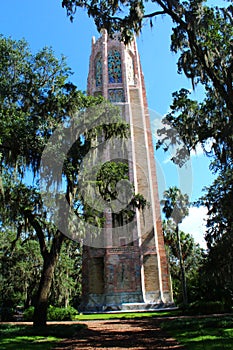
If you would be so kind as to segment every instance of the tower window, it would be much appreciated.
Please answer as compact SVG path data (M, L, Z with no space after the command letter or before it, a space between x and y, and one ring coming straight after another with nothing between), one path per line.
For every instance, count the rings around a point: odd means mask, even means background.
M123 102L125 101L124 96L124 90L122 89L109 89L108 92L108 100L111 102Z
M122 83L122 79L121 60L121 56L119 51L115 49L112 49L108 54L108 73L109 83Z
M95 73L96 87L101 86L102 86L102 59L101 55L98 55L95 60Z

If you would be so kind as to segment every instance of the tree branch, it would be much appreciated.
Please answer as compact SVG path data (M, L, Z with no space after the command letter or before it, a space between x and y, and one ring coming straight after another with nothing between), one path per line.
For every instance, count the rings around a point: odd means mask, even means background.
M168 3L168 7L160 0L156 0L157 4L162 8L164 12L170 16L173 20L175 22L181 26L186 32L188 36L190 45L189 44L190 49L192 52L198 59L204 68L204 69L208 76L212 81L214 86L221 96L226 102L228 108L233 114L233 102L223 85L219 80L216 75L213 69L209 66L205 55L203 51L198 45L196 41L196 37L193 28L194 28L189 22L189 26L185 21L182 20L180 15L176 14L173 8L172 7L172 3Z
M28 210L24 212L26 217L27 217L30 223L35 230L39 241L40 249L41 253L44 259L48 254L48 250L45 242L45 238L43 232L43 231L40 224L39 223L35 218L35 217L30 210Z
M58 230L57 231L52 242L51 250L50 254L53 260L54 258L55 262L60 252L62 244L66 237Z
M143 18L149 18L159 15L166 14L166 12L164 11L156 11L154 12L149 14L143 15Z
M203 66L205 71L209 77L212 81L214 86L219 93L222 98L226 101L226 104L229 110L233 113L233 102L230 98L226 90L217 77L213 69L208 64L202 49L199 47L195 39L195 35L192 30L189 30L186 26L186 29L188 36L190 44L190 49L194 54L200 61Z
M13 251L15 247L16 243L20 237L22 232L23 225L22 224L18 224L20 225L17 227L17 233L16 237L11 243L11 251Z
M165 13L166 14L167 14L171 17L173 21L179 24L185 29L187 29L187 25L186 22L181 19L180 15L176 14L174 10L172 8L171 4L168 6L164 5L162 1L160 0L156 0L156 3L162 8Z

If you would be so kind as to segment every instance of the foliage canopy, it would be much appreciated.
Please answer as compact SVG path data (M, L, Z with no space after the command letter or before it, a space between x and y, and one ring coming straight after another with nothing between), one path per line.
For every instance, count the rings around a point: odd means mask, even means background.
M109 140L113 137L128 137L128 125L121 119L118 109L107 102L103 103L103 97L96 98L84 95L68 80L72 72L67 66L63 57L59 60L55 58L51 48L45 48L35 54L31 53L28 44L23 40L18 41L0 36L0 74L1 78L0 115L1 152L0 165L0 197L1 201L0 212L0 219L1 235L9 231L16 235L13 243L33 240L38 243L42 261L41 272L34 314L34 324L38 326L46 324L46 314L52 283L59 285L59 278L63 275L62 285L67 294L72 294L72 284L67 286L71 281L69 277L65 278L65 273L69 267L70 261L67 256L64 273L59 265L61 258L64 262L64 246L69 253L70 246L65 235L52 221L51 204L42 200L42 190L38 182L39 169L45 171L48 186L52 185L54 190L60 183L61 179L53 175L54 169L56 175L56 167L62 159L61 170L63 185L62 192L66 201L75 212L78 218L95 221L100 214L86 206L80 193L79 174L82 162L85 157L90 151L98 148L104 140ZM72 146L68 148L67 155L60 151L61 147L67 144L71 135L81 128ZM48 168L41 161L44 151L50 156L49 161L53 163L53 168ZM56 132L58 132L58 141L55 145L50 142L51 136ZM104 190L104 178L100 176L98 180ZM64 226L69 224L59 211ZM57 296L53 289L51 297L55 300ZM59 295L66 303L67 295ZM73 123L74 115L78 125L74 127ZM106 121L111 115L111 123ZM58 275L54 270L58 265ZM54 195L51 191L51 202ZM140 200L136 202L140 207ZM89 113L85 112L89 107ZM81 210L76 209L81 206Z

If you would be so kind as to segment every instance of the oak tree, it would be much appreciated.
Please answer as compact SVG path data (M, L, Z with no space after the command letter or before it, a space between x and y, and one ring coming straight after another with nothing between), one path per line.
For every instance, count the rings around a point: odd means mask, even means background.
M54 190L65 179L62 185L63 198L76 213L77 218L85 216L85 220L98 218L99 214L92 210L85 212L85 207L82 203L83 199L79 191L79 184L78 177L82 161L91 149L96 148L106 140L119 136L128 137L128 125L119 118L118 109L108 104L100 105L102 98L87 97L76 88L68 79L71 73L63 57L59 60L55 58L51 49L45 48L35 54L31 53L27 43L23 40L18 41L0 36L0 87L1 91L0 100L0 128L1 142L0 177L1 181L0 192L1 201L0 212L0 223L2 231L6 225L14 227L18 239L24 234L27 239L38 239L41 256L43 260L34 316L34 326L41 326L45 325L49 297L55 269L59 259L63 243L68 239L52 220L51 206L42 200L43 194L38 182L38 173L44 166L41 161L44 150L47 149L53 167L46 172L48 185L52 185ZM81 130L65 155L59 150L59 146L65 145L71 138L74 129L71 124L74 116L79 110L81 114L77 119ZM54 176L53 171L62 159L62 180ZM59 144L50 144L49 139L59 129ZM68 224L62 212L63 207L59 210L60 220L64 229ZM85 114L86 109L99 104L97 108ZM82 117L84 112L86 118L84 125ZM51 201L54 197L56 193L51 192ZM105 115L105 122L99 118ZM111 122L106 122L111 114ZM101 138L96 137L101 133ZM76 209L81 206L81 210Z

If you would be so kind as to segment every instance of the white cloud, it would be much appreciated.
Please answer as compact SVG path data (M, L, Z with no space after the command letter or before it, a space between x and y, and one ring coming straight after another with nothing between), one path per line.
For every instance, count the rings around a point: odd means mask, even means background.
M201 144L199 143L198 143L195 149L196 150L191 150L190 155L191 156L200 156L204 154L204 152Z
M202 248L206 249L206 243L204 237L206 229L207 209L208 208L202 207L198 207L200 208L194 207L190 207L189 212L189 214L183 221L180 225L180 229L186 233L189 233L193 236L196 243L199 243Z
M196 146L195 150L191 150L190 155L193 156L200 156L204 154L203 148L201 144L202 143L198 143ZM212 146L213 146L214 138L210 138L205 141L204 146L206 152L211 152Z

